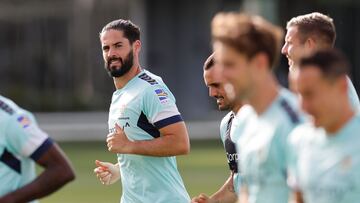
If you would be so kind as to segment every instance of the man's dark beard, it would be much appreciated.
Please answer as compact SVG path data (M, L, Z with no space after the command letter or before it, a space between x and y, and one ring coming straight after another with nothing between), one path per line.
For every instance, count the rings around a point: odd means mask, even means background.
M122 58L109 58L108 62L106 64L105 62L105 67L110 77L120 77L126 74L130 70L133 65L133 51L132 49L123 61ZM115 60L119 60L121 64L121 66L119 67L110 67L111 62Z

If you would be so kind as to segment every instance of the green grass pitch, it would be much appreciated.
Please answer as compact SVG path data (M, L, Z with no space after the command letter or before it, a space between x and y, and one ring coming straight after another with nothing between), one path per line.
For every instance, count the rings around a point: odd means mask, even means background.
M103 203L114 203L119 202L121 191L120 182L110 186L105 186L101 184L93 173L95 159L112 162L116 162L116 156L106 150L106 142L64 142L59 144L71 160L76 172L76 180L72 182L57 192L47 197L40 200L40 203ZM214 140L210 141L191 141L191 154L177 157L178 167L184 181L189 194L192 197L202 192L211 194L221 187L229 175L229 172L223 147L220 140Z

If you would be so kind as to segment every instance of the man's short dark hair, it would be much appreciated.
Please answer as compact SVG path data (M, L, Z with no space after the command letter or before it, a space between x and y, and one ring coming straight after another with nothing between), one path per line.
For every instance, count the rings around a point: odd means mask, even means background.
M215 64L214 59L214 53L210 55L205 62L203 68L204 70L208 70L212 68L214 65Z
M113 30L123 31L124 35L124 37L128 39L130 43L131 44L137 40L140 40L140 28L129 20L119 19L111 22L106 25L105 25L100 33L100 35L106 31L114 29Z
M305 57L300 60L299 69L301 70L310 67L314 67L320 70L323 76L330 81L334 81L339 78L348 74L349 74L350 68L350 67L349 63L344 54L343 54L339 51L335 49L320 49L322 50L315 51L312 55Z
M335 26L333 22L333 19L328 16L318 12L315 12L307 14L298 16L291 19L287 24L287 30L291 27L296 26L298 29L300 35L299 36L302 43L304 43L307 38L313 37L319 40L320 42L329 47L333 47L335 43L336 37L336 31Z
M276 64L279 58L282 38L283 36L283 30L279 27L270 23L260 16L253 16L239 13L229 12L227 13L219 13L212 19L212 37L213 41L218 41L231 47L243 54L249 59L253 58L257 53L265 53L268 59L270 68L273 68Z

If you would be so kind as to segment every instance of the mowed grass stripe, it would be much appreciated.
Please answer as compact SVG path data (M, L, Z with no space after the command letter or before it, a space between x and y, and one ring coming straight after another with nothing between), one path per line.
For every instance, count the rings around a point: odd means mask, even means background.
M105 203L119 202L121 191L120 182L110 186L102 186L93 173L95 159L112 162L116 162L116 156L106 150L106 142L63 142L59 144L71 160L76 171L77 179L73 182L54 194L39 201L43 203ZM220 140L207 140L205 141L191 141L191 154L184 156L178 156L178 167L190 196L192 197L200 193L204 193L211 194L217 190L225 181L229 175L229 172L222 144Z

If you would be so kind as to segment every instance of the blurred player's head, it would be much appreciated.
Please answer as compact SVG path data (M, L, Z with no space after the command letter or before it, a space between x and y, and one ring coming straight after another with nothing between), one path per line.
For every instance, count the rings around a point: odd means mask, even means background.
M349 66L345 57L339 52L333 49L317 50L315 53L300 60L298 73L295 81L297 85L301 100L303 110L309 114L313 119L314 125L323 127L327 130L332 128L341 118L342 113L351 109L347 93L347 75L349 71Z
M253 89L255 81L259 81L264 74L269 74L276 63L278 59L280 50L280 43L282 39L282 29L270 23L258 16L251 16L243 14L233 13L218 13L212 21L212 31L213 47L215 51L215 59L221 68L223 76L229 83L224 86L229 98L235 92L235 99L246 100Z
M100 33L100 39L102 47L104 61L105 63L105 68L108 72L110 76L115 77L120 77L126 74L134 65L138 60L138 55L141 47L140 38L140 28L128 20L119 19L109 23L104 27Z
M281 52L287 57L289 66L290 74L292 70L293 71L299 62L300 58L310 54L314 51L318 49L329 48L333 47L335 42L336 36L335 26L332 18L323 14L317 12L313 12L305 15L301 15L293 18L288 22L286 27L287 31L285 38L285 43L282 48Z
M204 64L204 71L203 75L204 77L204 81L209 90L209 96L213 97L216 99L219 110L231 110L233 106L227 97L226 93L225 93L223 80L221 75L221 71L220 68L215 65L214 58L214 54L213 54L208 57Z

